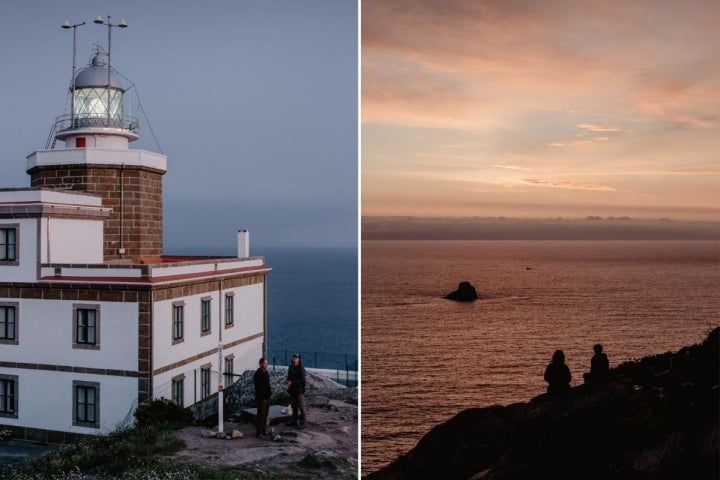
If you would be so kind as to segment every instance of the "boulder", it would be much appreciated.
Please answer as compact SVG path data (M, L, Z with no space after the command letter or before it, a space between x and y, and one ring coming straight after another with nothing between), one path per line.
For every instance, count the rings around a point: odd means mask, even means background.
M459 283L457 290L456 290L445 296L446 299L465 302L477 300L478 296L475 288L470 282L464 281Z

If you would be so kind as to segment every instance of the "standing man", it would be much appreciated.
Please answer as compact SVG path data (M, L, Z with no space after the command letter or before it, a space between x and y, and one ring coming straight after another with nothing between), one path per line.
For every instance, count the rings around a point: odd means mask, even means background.
M305 424L305 401L304 397L305 389L305 370L301 363L300 358L298 354L294 354L292 358L292 362L288 369L288 374L286 382L291 403L293 418L290 425L300 428L304 428Z
M271 393L269 374L267 369L268 365L268 361L264 357L259 359L259 367L253 375L253 380L255 392L255 397L257 406L256 427L256 437L261 438L267 434L266 430L270 403Z

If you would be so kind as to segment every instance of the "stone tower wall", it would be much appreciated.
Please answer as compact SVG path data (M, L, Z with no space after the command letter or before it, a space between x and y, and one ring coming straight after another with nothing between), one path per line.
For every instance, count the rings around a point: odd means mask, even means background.
M102 205L112 209L111 215L105 220L103 253L105 260L119 259L123 257L152 256L162 255L162 179L163 171L145 167L108 165L62 165L36 167L28 171L31 177L31 187L60 188L98 194L102 196ZM117 251L122 246L125 250L125 255L120 255Z

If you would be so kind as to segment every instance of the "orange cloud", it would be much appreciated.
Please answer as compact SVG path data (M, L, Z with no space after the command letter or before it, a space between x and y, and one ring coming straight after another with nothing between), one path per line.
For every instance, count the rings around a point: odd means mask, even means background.
M689 0L681 8L672 0L628 4L618 0L551 0L539 3L533 0L363 0L362 5L362 37L363 203L370 206L382 197L384 208L391 209L394 201L420 210L432 192L433 212L460 204L452 189L489 198L511 210L521 190L525 204L554 205L560 210L587 197L613 197L614 208L646 207L650 198L657 208L713 205L712 181L720 182L716 167L720 133L720 96L717 33L720 29L720 11L715 0ZM593 177L608 177L608 182L592 182ZM393 181L382 181L391 170Z

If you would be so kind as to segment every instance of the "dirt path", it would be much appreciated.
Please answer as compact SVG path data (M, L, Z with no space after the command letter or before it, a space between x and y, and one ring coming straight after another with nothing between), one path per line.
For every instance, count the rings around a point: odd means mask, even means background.
M308 411L307 426L303 429L287 426L283 422L272 425L281 438L275 442L266 437L260 440L255 437L255 426L251 423L224 423L224 432L238 430L243 434L242 438L234 439L204 438L202 427L188 427L180 431L179 435L186 443L188 447L172 456L181 462L226 470L237 470L261 473L272 473L284 476L307 474L313 478L326 479L358 478L358 438L357 405L340 400L321 397L308 398Z

